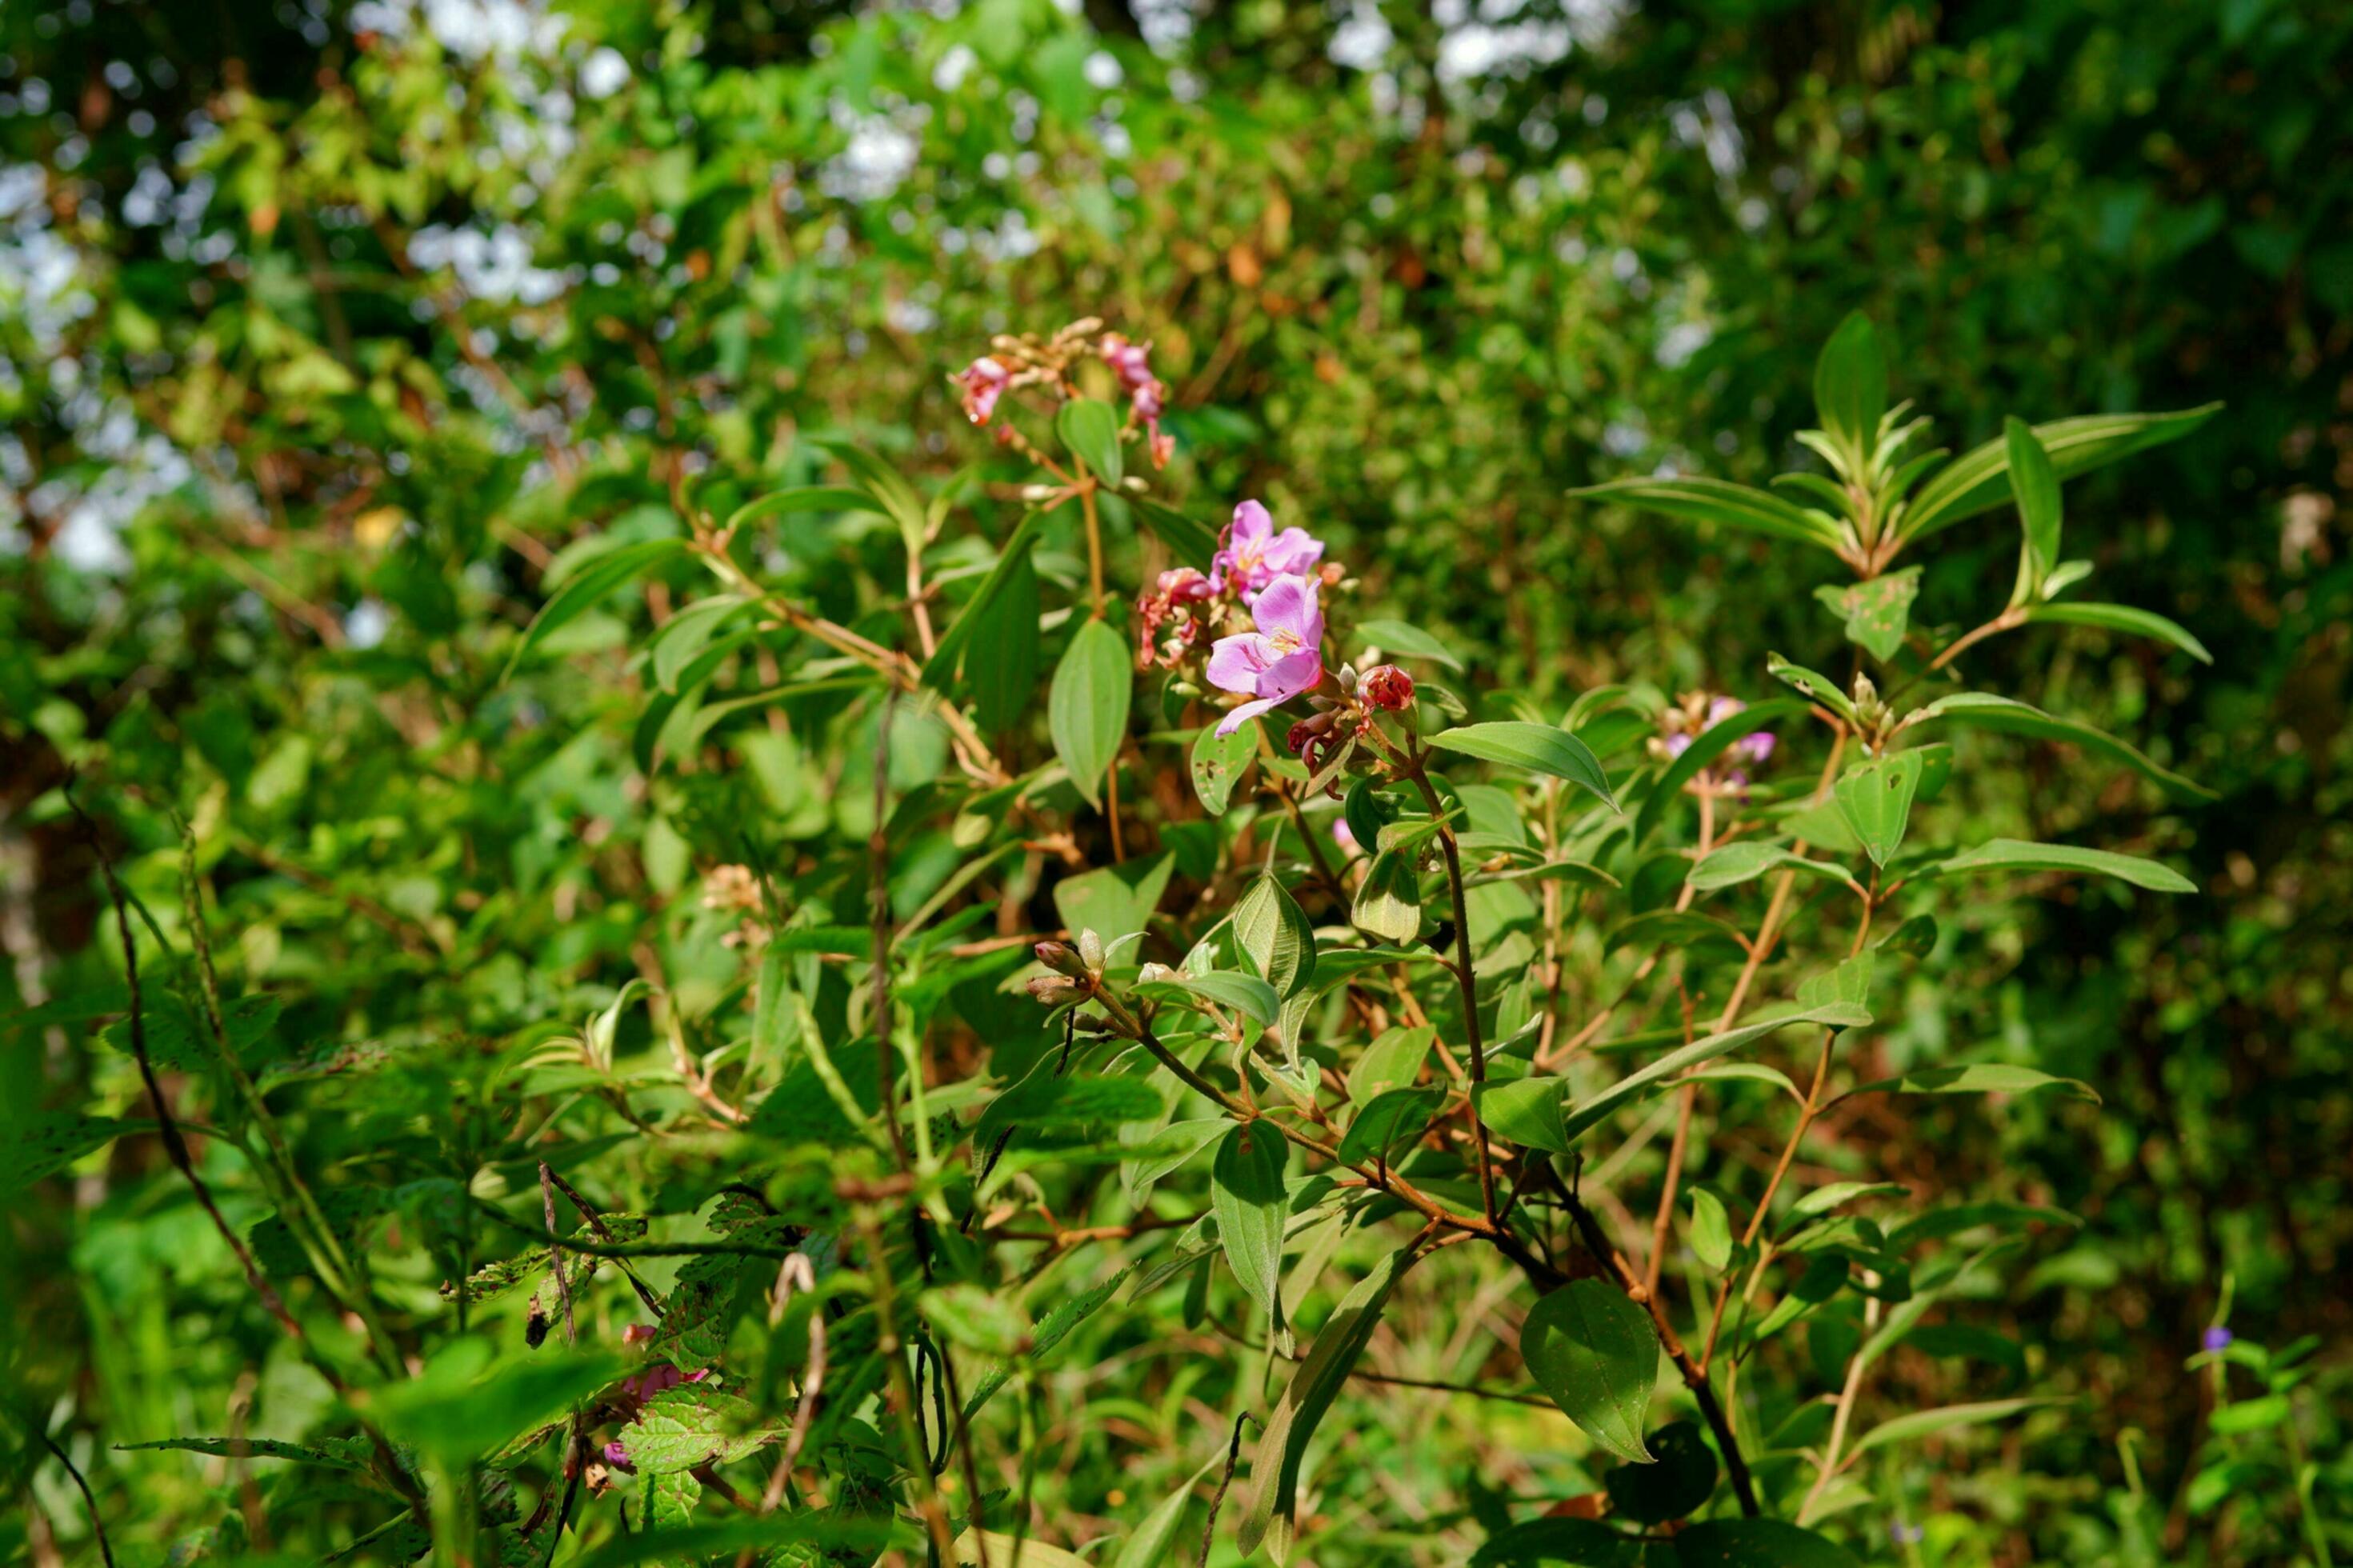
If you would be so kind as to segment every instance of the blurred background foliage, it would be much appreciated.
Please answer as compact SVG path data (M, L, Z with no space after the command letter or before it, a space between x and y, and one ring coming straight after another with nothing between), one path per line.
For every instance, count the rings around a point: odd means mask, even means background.
M179 932L172 807L194 819L237 979L281 995L291 1032L428 1053L461 1105L477 1042L601 1005L649 944L675 966L711 946L693 869L733 858L733 814L768 812L794 837L863 829L855 745L831 801L798 753L726 781L633 763L634 680L572 671L501 688L501 667L568 541L666 530L679 486L749 495L821 472L810 436L848 432L989 508L987 442L964 427L946 375L989 338L1093 314L1153 344L1197 517L1251 494L1317 529L1387 602L1505 681L1566 698L1630 676L1765 696L1753 648L1826 646L1812 561L1563 497L1572 486L1670 467L1756 481L1799 462L1814 349L1858 307L1895 344L1894 380L1957 451L2025 416L2226 403L2199 435L2077 483L2068 510L2110 598L2173 615L2215 651L2212 669L2085 627L2007 639L1983 655L1989 683L2128 736L2222 795L2188 809L2120 785L2093 798L2050 757L1968 771L1947 805L2035 837L2099 837L2194 868L2203 897L2124 902L2062 888L1950 934L1966 983L1914 997L1891 1054L1969 1044L2096 1083L2105 1107L2046 1100L1839 1127L1841 1172L2056 1205L2085 1219L1998 1308L2045 1386L2082 1409L1908 1483L1935 1527L1905 1561L2285 1561L2291 1534L2209 1486L2211 1373L2183 1368L2234 1278L2233 1327L2274 1344L2317 1334L2338 1395L2346 1377L2353 852L2345 703L2353 644L2353 12L2316 0L1406 4L1170 0L846 5L69 2L0 12L0 1011L96 990L111 977L90 856L52 794L71 767L117 823L133 889ZM211 1234L127 1142L0 1226L17 1310L7 1381L28 1409L79 1408L113 1442L220 1427L219 1410L305 1397ZM48 1108L138 1105L129 1063L51 1016L0 1042L19 1141ZM1478 1409L1386 1436L1439 1516L1542 1466ZM151 1548L207 1519L208 1471L185 1456L82 1453ZM771 563L847 623L885 603L891 549L784 532ZM1989 513L1927 579L1915 622L1954 625L2009 581L2010 524ZM0 1525L12 1561L76 1542L79 1512L55 1467L34 1483L47 1523ZM1060 1483L1080 1495L1120 1446L1087 1430ZM1732 1159L1769 1159L1771 1131L1724 1128ZM565 646L618 648L619 626L588 616Z

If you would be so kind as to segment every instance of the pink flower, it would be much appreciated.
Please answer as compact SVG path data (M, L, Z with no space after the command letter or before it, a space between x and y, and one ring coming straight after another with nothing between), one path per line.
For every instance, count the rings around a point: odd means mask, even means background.
M611 1468L635 1474L635 1468L628 1458L625 1445L617 1439L607 1443L603 1451L604 1462Z
M962 387L964 411L971 423L981 426L987 423L1010 380L1011 373L1004 364L992 357L981 356L953 378Z
M1150 345L1133 342L1121 333L1110 332L1102 337L1098 351L1104 361L1113 371L1122 387L1132 394L1158 384L1146 360Z
M1236 585L1244 603L1251 603L1260 592L1281 575L1305 574L1322 558L1324 545L1300 528L1292 525L1276 533L1269 511L1253 499L1239 504L1212 563L1211 581L1214 590L1224 593L1229 584Z
M1347 821L1344 816L1335 819L1332 828L1332 837L1341 848L1352 854L1361 853L1361 846Z
M1212 597L1208 579L1193 567L1179 567L1161 572L1155 588L1139 595L1138 668L1146 669L1158 663L1171 668L1180 662L1198 640L1208 622L1186 607Z
M1242 723L1316 687L1324 677L1320 650L1325 626L1317 602L1318 584L1314 578L1290 574L1275 576L1259 594L1252 607L1257 630L1217 640L1206 669L1209 681L1219 689L1252 699L1231 710L1218 726L1219 736L1231 735Z

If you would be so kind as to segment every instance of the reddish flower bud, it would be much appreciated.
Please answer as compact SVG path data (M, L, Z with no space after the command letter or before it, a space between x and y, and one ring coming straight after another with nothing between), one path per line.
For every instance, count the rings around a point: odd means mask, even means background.
M1414 701L1415 685L1411 676L1395 665L1382 665L1366 671L1360 677L1358 689L1364 700L1374 709L1389 711L1401 710Z
M1075 978L1084 977L1088 969L1080 954L1070 946L1058 941L1047 940L1035 944L1034 952L1038 961L1060 975Z

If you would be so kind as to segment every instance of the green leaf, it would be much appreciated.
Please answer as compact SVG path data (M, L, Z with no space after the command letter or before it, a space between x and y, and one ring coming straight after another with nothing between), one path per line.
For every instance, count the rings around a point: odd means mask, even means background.
M1075 934L1092 929L1108 947L1124 938L1146 930L1175 870L1174 854L1165 853L1147 860L1136 858L1065 878L1054 885L1052 900L1065 929ZM1124 962L1133 954L1132 946L1113 956Z
M1356 628L1359 637L1383 655L1431 660L1461 672L1463 663L1433 637L1407 622L1390 619L1376 619L1358 622Z
M1471 1558L1471 1568L1557 1568L1564 1564L1583 1568L1645 1568L1651 1559L1641 1540L1592 1520L1549 1516L1516 1524L1492 1536Z
M641 1473L666 1474L689 1470L706 1462L730 1463L760 1447L781 1429L773 1424L763 1424L754 1406L742 1398L700 1383L680 1384L651 1395L622 1436L630 1461Z
M1107 403L1087 398L1073 398L1064 403L1057 416L1057 427L1066 446L1086 465L1087 468L1111 487L1117 487L1124 474L1117 416Z
M1391 943L1403 944L1410 942L1420 932L1420 879L1417 868L1418 851L1383 851L1376 853L1365 872L1353 899L1351 921L1357 928Z
M2217 403L2176 413L2098 415L2063 419L2032 426L2032 434L2048 456L2056 477L2063 481L2134 453L2185 437L2221 408ZM1974 448L1926 481L1905 510L1899 530L1905 540L1916 540L2001 504L2011 493L2007 438Z
M1819 511L1799 507L1770 492L1714 479L1688 477L1684 478L1629 478L1567 492L1571 498L1598 498L1622 501L1638 508L1689 521L1706 521L1837 551L1842 542L1842 529L1836 521Z
M1161 1568L1171 1559L1179 1525L1195 1489L1208 1475L1223 1467L1224 1459L1222 1454L1214 1457L1166 1499L1154 1508L1124 1543L1111 1568Z
M1339 1157L1345 1163L1356 1164L1377 1159L1387 1159L1398 1143L1419 1137L1445 1098L1443 1090L1434 1087L1388 1089L1364 1104L1353 1118L1339 1146Z
M1573 735L1552 726L1523 721L1495 721L1451 728L1432 737L1433 745L1483 760L1563 778L1592 793L1613 810L1619 809L1602 766L1589 748Z
M1191 1162L1232 1124L1221 1116L1176 1121L1165 1128L1122 1165L1124 1193L1129 1204L1140 1207L1155 1184Z
M1236 971L1210 971L1201 974L1138 987L1139 993L1152 997L1179 991L1240 1012L1261 1028L1271 1026L1280 1014L1282 1000L1269 983L1258 976Z
M804 1544L837 1547L862 1561L873 1561L893 1540L893 1524L888 1515L860 1514L839 1509L806 1509L754 1516L736 1516L719 1523L663 1526L624 1533L599 1547L568 1560L567 1568L633 1568L641 1563L683 1563L720 1558L731 1561L741 1551L759 1552ZM776 1562L794 1561L793 1553L778 1552ZM902 1543L913 1543L915 1532L905 1532Z
M1678 1419L1651 1434L1648 1442L1657 1459L1653 1464L1632 1464L1613 1468L1601 1478L1617 1515L1649 1526L1687 1517L1704 1504L1715 1489L1719 1471L1717 1458L1694 1422Z
M969 1281L941 1285L922 1291L917 1299L918 1310L944 1339L956 1345L1000 1359L1024 1354L1033 1341L1034 1328L1028 1315L1011 1297Z
M1097 1568L1090 1560L1060 1548L1031 1539L998 1531L982 1530L967 1531L956 1537L954 1542L955 1562L971 1568Z
M1349 1100L1360 1106L1388 1089L1416 1085L1435 1041L1435 1028L1430 1026L1394 1026L1382 1033L1366 1047L1346 1077Z
M2113 852L2069 846L2039 844L1998 838L1926 868L1915 874L1923 879L1995 871L2078 871L2114 877L2148 890L2170 893L2195 892L2194 883L2157 861Z
M2084 723L2058 718L2025 703L1989 693L1962 692L1947 696L1915 711L1905 720L1905 727L1940 720L1986 730L2073 744L2131 768L2179 796L2195 800L2217 799L2212 791L2162 767L2127 743Z
M1050 695L1049 721L1054 749L1075 786L1091 805L1100 806L1103 780L1114 762L1126 732L1132 690L1130 655L1124 638L1104 621L1091 618L1080 626L1057 667Z
M1130 496L1124 498L1165 544L1177 563L1207 570L1218 548L1219 531L1150 497Z
M737 509L727 520L723 531L732 533L747 525L771 517L803 513L859 510L889 516L888 508L866 490L849 487L815 486L786 489L761 497Z
M1683 752L1672 761L1638 812L1632 839L1639 845L1652 830L1682 791L1699 773L1736 742L1776 723L1804 719L1809 711L1806 704L1788 699L1777 699L1750 705L1712 725L1693 739Z
M1026 512L999 552L997 560L959 616L940 638L931 658L924 664L921 679L934 690L948 691L970 643L974 641L1000 595L1012 589L1015 573L1027 569L1031 574L1032 601L1035 597L1034 565L1029 559L1047 513L1034 509ZM1005 611L986 623L991 631L1011 621L1012 612ZM1031 637L1035 637L1035 616L1031 621Z
M2063 509L2059 477L2045 448L2024 422L2013 416L2006 419L2004 440L2011 483L2018 503L2023 532L2022 559L2013 605L2025 604L2041 596L2044 581L2059 561L2063 522Z
M1842 1547L1812 1531L1783 1521L1765 1519L1709 1521L1688 1526L1676 1535L1674 1544L1678 1568L1862 1568L1861 1562Z
M1041 658L1039 584L1030 552L1026 547L1015 555L997 592L983 595L958 623L972 622L976 644L985 651L982 657L966 659L965 675L972 693L976 719L985 733L998 733L1018 726L1031 710Z
M461 1464L494 1451L523 1433L562 1417L573 1405L616 1382L630 1369L630 1362L608 1352L560 1352L548 1346L531 1358L488 1363L488 1348L477 1340L453 1342L421 1376L375 1391L372 1400L389 1436L419 1447L451 1464Z
M2023 1397L1955 1405L1909 1413L1876 1426L1855 1441L1851 1453L1856 1458L1877 1447L2004 1419L2040 1406L2065 1403L2059 1399Z
M1730 1262L1732 1237L1728 1215L1721 1199L1708 1188L1695 1185L1687 1194L1691 1214L1688 1238L1694 1255L1710 1272L1721 1272Z
M664 692L678 692L681 672L707 647L714 635L737 613L745 608L750 602L738 595L723 594L699 600L679 610L656 634L649 650L655 682Z
M1924 765L1923 755L1915 750L1880 756L1841 777L1835 786L1835 799L1840 814L1875 866L1884 867L1902 843Z
M145 1121L114 1121L107 1116L84 1116L79 1111L37 1111L9 1125L7 1141L0 1151L0 1196L12 1196L92 1152L101 1149L121 1135L153 1125Z
M1284 1175L1287 1144L1273 1126L1261 1121L1233 1126L1219 1145L1212 1169L1212 1211L1216 1217L1220 1246L1238 1282L1258 1305L1263 1319L1280 1333L1282 1328L1279 1293L1280 1274L1288 1204Z
M1817 599L1841 619L1847 637L1883 662L1893 659L1905 644L1909 610L1919 591L1920 567L1912 567L1852 585L1825 584L1814 590Z
M902 544L911 558L920 556L929 527L925 502L898 466L843 437L820 439L819 443L851 472L859 486L876 499L884 513L898 522Z
M792 974L795 956L780 942L773 941L764 949L757 977L752 1037L747 1070L753 1080L765 1082L768 1073L783 1066L787 1050L798 1038L800 1015L793 990Z
M1130 1268L1124 1266L1087 1290L1063 1297L1037 1324L1027 1352L1029 1363L1036 1365L1058 1348L1079 1325L1107 1303L1129 1278ZM965 1415L969 1420L1011 1379L1014 1366L1001 1362L983 1372L965 1406Z
M1482 1124L1493 1133L1522 1146L1555 1153L1567 1153L1571 1146L1563 1127L1562 1108L1567 1083L1556 1076L1540 1076L1493 1080L1472 1086L1472 1100Z
M365 1438L330 1438L316 1446L260 1438L183 1437L116 1445L119 1450L181 1450L224 1458L278 1459L362 1472L370 1470L372 1456Z
M1288 891L1270 874L1261 874L1238 901L1230 919L1238 947L1253 968L1286 1000L1305 989L1314 976L1316 948L1313 927Z
M1985 1093L2026 1093L2048 1088L2064 1089L2072 1097L2097 1104L2101 1098L2091 1086L2080 1080L2046 1074L2036 1069L2007 1064L1983 1063L1938 1068L1917 1068L1897 1077L1873 1081L1851 1089L1841 1099L1876 1092L1955 1094Z
M1825 707L1852 726L1857 725L1856 711L1848 695L1837 683L1818 672L1791 663L1775 653L1768 655L1767 670L1770 675L1793 688L1812 701Z
M2187 653L2202 663L2212 664L2212 655L2192 633L2165 616L2134 607L2101 603L2056 602L2035 605L2026 610L2024 619L2031 624L2063 624L2092 626L2162 642Z
M1621 1458L1643 1464L1652 1459L1641 1438L1656 1382L1660 1342L1649 1314L1609 1282L1591 1278L1576 1280L1539 1300L1530 1310L1522 1328L1520 1348L1524 1363L1546 1394L1601 1448Z
M1251 1472L1253 1490L1250 1506L1238 1531L1238 1543L1245 1556L1267 1541L1277 1561L1287 1561L1295 1532L1294 1516L1299 1466L1308 1443L1371 1336L1391 1289L1416 1259L1411 1247L1387 1255L1342 1300L1271 1410L1253 1455Z
M501 684L511 679L526 657L550 636L638 577L682 555L688 547L685 540L665 537L629 544L603 554L573 576L538 612L514 649L501 676Z
M1853 878L1833 863L1798 856L1783 846L1746 840L1722 847L1694 864L1686 879L1691 886L1702 891L1718 890L1747 882L1772 870L1784 868L1852 885Z
M1824 432L1851 455L1852 478L1863 476L1873 455L1879 428L1888 401L1889 375L1884 347L1872 321L1859 310L1847 316L1822 349L1816 364L1813 383L1818 418Z
M1204 809L1212 816L1223 816L1229 803L1231 793L1255 757L1261 732L1256 723L1246 721L1228 736L1219 737L1214 724L1204 728L1194 742L1190 754L1190 775L1193 788Z
M1570 1142L1610 1114L1618 1106L1662 1080L1788 1026L1807 1023L1839 1028L1861 1026L1871 1022L1871 1015L1860 1006L1841 1002L1808 1009L1705 1037L1661 1058L1597 1093L1563 1118L1563 1133Z

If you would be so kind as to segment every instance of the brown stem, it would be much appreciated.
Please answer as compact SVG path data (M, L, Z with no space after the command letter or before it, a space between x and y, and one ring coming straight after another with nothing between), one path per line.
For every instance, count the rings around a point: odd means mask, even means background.
M1485 1081L1485 1066L1465 891L1459 846L1451 826L1441 820L1438 831L1446 868L1455 930L1457 956L1454 967L1461 996L1471 1079L1475 1089L1466 1100L1482 1197L1482 1212L1492 1228L1496 1223L1495 1185L1485 1131L1479 1113L1475 1086ZM1421 763L1416 760L1409 775L1433 818L1443 819L1444 808Z
M871 1024L877 1036L879 1110L886 1126L898 1168L903 1173L912 1168L910 1152L894 1102L893 1089L896 1068L889 978L889 959L892 929L888 886L890 844L887 831L888 784L892 731L898 694L894 689L886 699L880 715L874 763L873 818L869 843L869 893L871 927L872 992Z
M1664 1349L1681 1372L1717 1443L1736 1494L1746 1517L1757 1517L1760 1511L1749 1471L1727 1416L1701 1363L1694 1362L1674 1331L1660 1305L1623 1255L1613 1246L1592 1214L1567 1184L1556 1181L1556 1187L1589 1252L1607 1265L1628 1297L1648 1310Z

